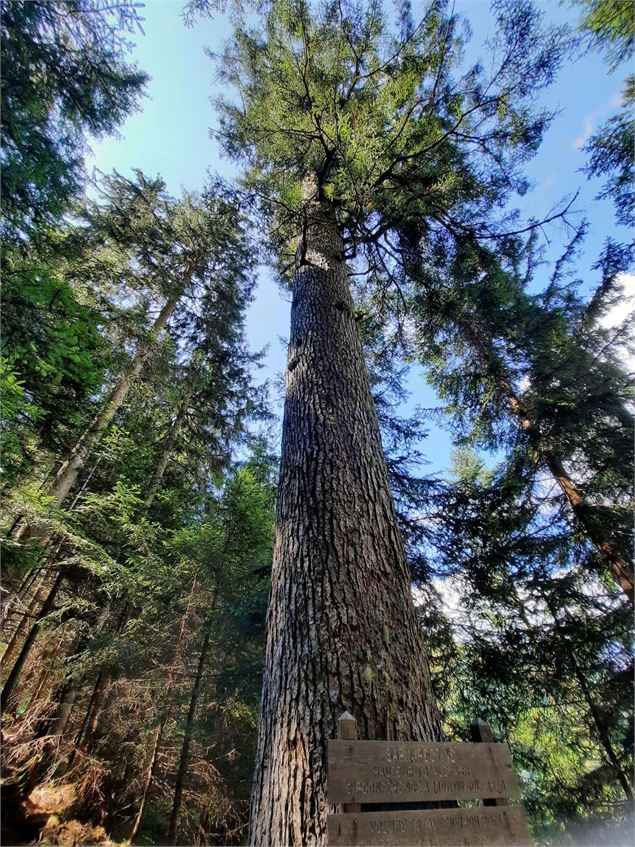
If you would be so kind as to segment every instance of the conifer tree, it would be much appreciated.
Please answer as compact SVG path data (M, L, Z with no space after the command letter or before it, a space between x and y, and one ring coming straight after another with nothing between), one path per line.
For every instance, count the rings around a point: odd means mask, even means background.
M3 0L1 7L3 55L2 106L2 165L3 235L14 242L40 234L65 212L83 184L83 153L87 134L95 137L112 132L136 106L148 77L126 61L130 46L128 36L141 30L138 4L125 0L106 2L100 0Z
M402 235L405 271L414 282L411 316L417 337L415 348L453 416L457 432L486 448L500 447L503 433L512 446L522 439L538 465L549 472L570 507L577 529L597 550L597 561L591 567L604 567L633 602L633 566L630 554L629 529L632 416L628 404L631 393L630 379L617 358L616 339L628 344L628 326L606 329L600 319L620 296L620 275L630 261L630 251L609 242L599 266L600 282L588 303L578 293L569 268L584 233L581 227L558 262L543 294L528 294L539 262L533 237L526 245L511 240L496 253L466 239L453 253L447 274L439 270L433 243L412 242L412 233ZM501 416L512 418L516 426L507 431Z
M102 291L117 282L118 297L128 293L140 299L146 315L150 309L144 304L157 302L158 314L149 329L143 330L130 361L114 379L114 385L45 489L44 510L62 506L76 483L89 457L98 447L114 417L119 412L157 346L157 334L165 330L170 318L177 320L176 333L181 332L184 351L190 341L188 333L198 333L208 359L200 369L202 374L213 375L206 389L215 395L217 421L210 415L206 420L207 433L214 430L216 443L239 434L248 399L245 369L249 360L242 339L242 322L251 287L249 256L236 206L220 185L213 186L200 198L188 195L179 203L166 195L162 180L147 180L140 172L132 182L117 175L104 181L102 202L89 204L85 213L86 225L76 228L68 238L77 240L80 259L66 269L76 286L95 286ZM36 617L7 676L2 693L2 711L7 708L44 618L50 613L67 571L62 567L47 578L36 598ZM29 537L30 513L13 524L10 531L12 542L23 546ZM34 512L40 526L27 548L35 542L51 540L46 518ZM176 308L183 296L189 296L189 310L179 319ZM156 468L151 473L148 486L158 488ZM203 393L201 409L206 409Z
M583 565L587 551L569 531L566 512L543 486L535 486L531 459L520 449L490 471L465 447L455 455L454 481L428 504L428 557L436 573L443 576L444 590L461 598L449 621L455 641L454 649L446 652L451 670L445 677L445 720L454 736L462 739L472 715L482 714L498 736L510 742L521 780L523 797L536 836L561 843L566 832L594 818L605 837L628 816L632 800L632 750L631 617L629 605L607 590Z
M324 844L326 820L325 749L341 710L355 714L366 738L438 739L439 729L421 634L410 597L410 581L389 488L387 472L349 287L347 259L372 262L372 244L389 241L405 211L416 209L426 221L452 232L477 217L485 227L493 201L520 185L516 164L536 146L548 116L527 109L527 98L550 79L562 53L558 34L546 35L528 3L500 16L502 53L491 80L478 67L453 80L461 52L460 24L443 3L430 3L420 23L414 27L404 3L400 34L389 27L379 4L329 3L319 10L302 0L265 3L259 29L240 24L219 66L220 80L238 90L237 100L221 102L220 139L226 151L246 164L243 187L258 200L268 226L270 247L281 272L293 274L293 296L274 564L260 730L249 837L254 844Z

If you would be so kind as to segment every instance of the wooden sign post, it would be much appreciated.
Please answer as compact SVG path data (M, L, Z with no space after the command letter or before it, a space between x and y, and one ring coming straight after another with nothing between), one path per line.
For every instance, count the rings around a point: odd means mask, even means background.
M508 805L507 798L519 798L519 791L507 744L493 743L488 725L481 721L472 725L472 733L475 743L435 743L357 740L357 726L353 717L345 712L338 722L338 739L328 742L328 803L339 804L343 811L328 816L328 840L330 847L337 845L409 845L413 847L476 847L482 845L493 847L532 847L522 805ZM454 801L452 808L405 809L403 804L426 803L437 805ZM458 808L455 801L481 799L486 805ZM372 811L372 804L382 804L382 811Z

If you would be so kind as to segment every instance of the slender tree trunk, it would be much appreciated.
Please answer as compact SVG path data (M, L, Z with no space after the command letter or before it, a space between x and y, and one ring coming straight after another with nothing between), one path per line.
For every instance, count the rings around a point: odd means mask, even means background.
M20 652L4 684L0 698L0 713L4 714L19 679L21 672L39 632L42 620L51 612L55 599L65 577L64 569L60 569L47 597L40 610L36 619L27 636Z
M191 276L191 272L187 272L182 285L168 298L154 322L149 337L137 350L130 370L120 377L101 409L89 424L72 449L70 454L47 487L47 493L52 496L56 506L61 506L69 495L90 454L99 443L104 433L118 411L126 400L131 389L141 374L154 348L156 339L166 327ZM23 521L17 525L11 537L13 541L23 540L29 535L29 525L27 521Z
M149 510L158 491L170 458L174 451L175 444L183 424L191 397L191 390L183 400L169 433L164 449L152 475L143 507L145 512ZM94 735L99 721L99 710L104 699L110 678L102 672L98 673L84 719L76 739L76 746L79 747ZM115 632L119 633L125 624L131 609L131 605L127 602Z
M587 502L582 489L571 477L565 468L562 460L553 449L546 445L539 427L532 418L529 410L514 390L511 382L500 363L490 343L470 318L453 308L449 314L445 305L446 312L476 352L487 371L497 382L499 395L507 404L530 441L537 456L546 466L567 500L579 527L599 552L607 568L631 602L635 604L635 577L632 565L620 551L606 526L594 515L592 505ZM415 279L418 275L419 250L417 244L417 236L404 230L402 240L406 262ZM427 295L434 298L434 293L426 288Z
M209 647L210 635L206 633L201 647L194 684L192 689L179 762L175 785L173 803L168 833L168 844L177 844L178 821L182 799L184 782L189 762L189 751L193 730L194 719L200 690L204 667Z
M249 844L322 846L326 843L326 743L335 736L337 718L345 709L355 715L363 738L430 740L440 739L440 729L421 631L413 605L405 553L394 510L378 423L354 315L340 233L331 204L309 196L315 190L305 182L305 218L299 246L292 307L275 546L257 756L252 799Z
M156 338L164 329L173 313L180 298L184 286L181 286L165 303L154 323L149 339L138 348L131 369L120 378L100 411L89 425L73 448L69 457L59 469L49 488L49 492L54 498L55 503L58 507L63 504L75 484L88 456L101 439L106 429L126 399L132 387L141 374L152 352Z
M27 710L30 710L40 701L43 690L50 677L52 672L51 663L57 656L65 639L65 634L63 634L52 651L46 654L44 661L47 664L42 672L29 701Z
M110 678L105 672L100 671L95 681L83 720L75 740L75 747L81 747L84 742L93 735L97 727L99 716L99 710L104 699ZM126 601L122 610L114 631L115 635L119 634L125 626L129 616L132 607L130 602ZM71 764L74 756L75 755L71 754Z
M158 491L170 458L174 451L174 447L186 416L192 393L190 390L184 398L168 435L164 449L152 475L143 507L145 512L149 510ZM110 678L104 672L99 672L89 702L85 716L76 739L76 746L79 747L91 738L97 729L100 709L104 699ZM115 632L120 632L125 624L131 609L130 603L126 603L122 616ZM74 754L70 756L72 762Z
M558 634L565 649L570 664L588 707L600 744L617 779L629 802L633 800L633 789L620 763L611 741L606 724L594 700L585 675L580 666L567 636L563 633L561 624L549 598L543 595Z
M9 641L0 661L0 665L4 671L10 664L14 656L17 651L21 641L26 634L30 623L35 616L36 609L42 604L47 594L46 577L45 573L42 578L37 584L33 595L26 609L22 615Z
M41 574L40 568L32 568L24 577L19 587L13 594L2 601L0 612L0 625L3 631L7 628L9 618L15 614L14 607L23 604L24 599L33 593L33 586Z
M156 495L168 464L174 452L177 439L183 426L187 413L192 394L191 388L189 389L183 398L177 414L172 424L161 455L159 460L156 465L149 484L144 502L144 509L147 511L150 507Z
M477 351L484 365L497 381L500 395L507 403L522 429L529 439L537 456L546 466L567 500L579 526L599 552L607 568L633 605L634 599L635 580L632 566L621 553L605 526L593 514L593 509L588 503L580 486L572 479L554 450L546 446L539 428L533 420L527 407L514 390L512 385L497 363L495 354L470 321L455 314L454 320L462 328L471 344Z
M159 724L156 730L150 760L146 770L146 777L138 811L129 837L128 844L133 845L139 834L158 764L158 755L162 741L163 733L169 717L171 708L170 699L178 662L181 654L181 649L192 602L196 588L197 582L195 577L190 591L185 612L182 619L173 659L172 667L163 697L165 705Z

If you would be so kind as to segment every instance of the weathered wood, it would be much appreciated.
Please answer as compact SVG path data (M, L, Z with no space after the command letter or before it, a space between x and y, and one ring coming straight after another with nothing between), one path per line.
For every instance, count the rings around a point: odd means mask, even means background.
M509 751L506 744L437 743L364 741L336 741L328 742L328 798L330 803L365 803L435 801L508 797L519 797L519 791Z
M349 712L345 711L338 720L338 738L341 740L357 740L358 736L357 723L355 719ZM357 803L351 803L347 804L343 804L341 811L346 812L357 812L361 811L361 804Z
M470 732L473 742L480 743L493 743L494 741L492 730L488 723L477 717L470 725ZM508 801L504 798L487 798L483 801L485 806L508 806Z
M330 815L328 819L328 847L363 845L407 845L414 847L531 847L532 843L521 806L489 808L439 809L420 811L404 811Z

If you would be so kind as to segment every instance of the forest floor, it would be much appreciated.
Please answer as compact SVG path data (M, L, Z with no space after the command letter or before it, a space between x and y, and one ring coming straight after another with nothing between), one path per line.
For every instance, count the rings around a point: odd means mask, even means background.
M75 787L70 784L61 784L51 785L43 784L36 787L23 804L23 817L20 829L19 840L15 841L15 847L36 843L44 845L60 845L60 847L80 847L80 845L98 845L102 847L113 845L103 827L86 825L75 819L64 819L65 812L72 807L75 800ZM5 847L11 846L5 842Z

